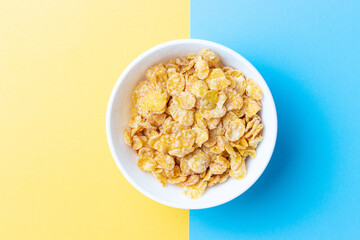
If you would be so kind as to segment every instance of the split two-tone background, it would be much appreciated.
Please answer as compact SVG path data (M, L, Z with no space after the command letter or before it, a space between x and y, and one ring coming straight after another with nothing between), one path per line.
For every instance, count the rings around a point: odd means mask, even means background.
M360 60L359 1L313 0L297 1L267 0L183 1L153 0L131 1L108 1L77 0L53 1L16 0L0 2L0 239L208 239L360 239ZM188 211L163 206L145 197L127 182L115 165L107 145L105 131L105 115L108 98L117 78L127 65L142 52L160 43L181 38L199 38L217 42L234 49L250 61L261 73L272 91L278 112L279 128L277 145L270 163L263 175L253 187L236 199L221 206L205 210Z

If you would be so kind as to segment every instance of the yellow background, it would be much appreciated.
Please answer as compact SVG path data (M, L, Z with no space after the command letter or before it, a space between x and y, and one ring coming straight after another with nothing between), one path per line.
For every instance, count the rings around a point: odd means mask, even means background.
M188 239L188 211L163 206L145 197L129 184L115 165L107 145L105 130L105 115L108 98L117 78L125 67L138 55L149 48L162 42L179 38L188 38L190 29L190 1L149 0L145 1L96 1L82 0L46 1L32 0L16 1L0 1L0 239L150 239Z

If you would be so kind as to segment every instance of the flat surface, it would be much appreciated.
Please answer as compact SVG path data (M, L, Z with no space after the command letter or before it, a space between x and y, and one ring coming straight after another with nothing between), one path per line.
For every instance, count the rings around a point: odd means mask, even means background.
M192 0L191 5L191 38L201 38L221 43L237 51L254 64L267 82L273 94L278 113L279 123L278 141L273 157L263 175L254 186L241 196L227 204L210 209L190 211L190 240L236 239L360 239L360 162L359 155L360 133L358 125L360 121L359 92L360 47L359 16L360 5L358 1L270 1L219 1L210 3L204 0Z
M108 98L116 80L126 65L142 52L155 45L170 40L190 37L190 2L163 1L25 1L0 1L0 239L147 239L151 234L159 239L188 239L188 211L169 208L148 199L134 189L119 172L108 150L105 133L105 114ZM360 239L360 163L359 156L360 132L358 126L360 119L358 70L360 53L359 12L360 6L358 1L270 1L218 1L192 0L191 5L191 37L215 41L230 47L244 56L260 71L271 89L277 106L279 121L278 142L271 162L264 174L250 190L230 203L212 209L190 211L190 239Z
M114 163L107 144L105 130L105 117L107 102L115 82L125 67L142 52L160 43L175 39L189 37L189 0L180 5L170 1L41 1L0 1L0 239L37 239L148 239L152 234L159 239L188 239L188 211L165 207L145 197L127 182Z

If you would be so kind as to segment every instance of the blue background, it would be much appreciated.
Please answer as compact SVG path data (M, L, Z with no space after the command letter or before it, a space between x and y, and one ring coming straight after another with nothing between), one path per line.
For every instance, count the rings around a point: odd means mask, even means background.
M277 144L269 165L259 180L245 193L231 202L211 209L190 211L190 239L326 239L360 239L360 140L359 135L360 97L360 40L359 1L264 1L219 1L191 0L191 38L211 40L225 45L240 53L256 67L267 82L273 94L278 113L279 126Z

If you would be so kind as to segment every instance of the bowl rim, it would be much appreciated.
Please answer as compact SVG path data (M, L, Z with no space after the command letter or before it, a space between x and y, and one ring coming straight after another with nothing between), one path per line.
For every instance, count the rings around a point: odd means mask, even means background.
M277 136L278 124L276 108L274 100L270 90L266 82L262 76L252 64L241 55L235 51L221 44L207 40L197 39L178 39L176 40L168 41L155 46L144 52L134 59L123 71L120 75L113 88L108 102L106 114L106 129L107 141L113 158L117 166L128 181L140 192L149 198L155 201L168 206L181 209L202 209L209 208L221 205L234 199L248 190L260 177L269 164L271 158L276 144ZM138 184L136 182L125 169L119 159L118 159L112 139L112 133L110 128L111 124L111 112L116 94L121 84L132 68L138 64L142 59L162 48L183 43L192 43L203 44L213 46L231 54L236 56L242 62L247 65L250 69L256 73L262 78L269 93L270 103L274 113L274 125L275 129L272 144L269 150L268 158L265 166L262 170L258 172L258 175L252 178L248 185L244 187L239 192L233 191L235 193L226 198L220 199L216 201L202 204L202 206L195 207L189 206L184 206L175 202L170 202L156 196L149 192Z

